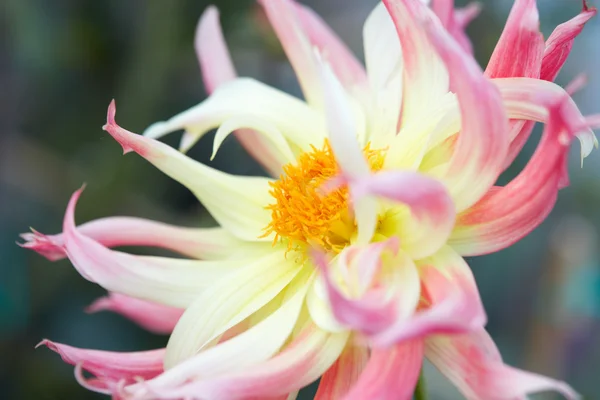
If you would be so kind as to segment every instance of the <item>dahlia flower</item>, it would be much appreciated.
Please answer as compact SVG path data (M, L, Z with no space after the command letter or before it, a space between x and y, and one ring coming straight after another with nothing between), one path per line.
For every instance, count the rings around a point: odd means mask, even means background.
M24 235L25 245L53 260L67 256L83 277L102 286L111 293L90 308L118 311L154 332L171 333L166 349L127 353L80 349L47 340L42 342L76 367L76 377L84 387L120 398L151 399L224 399L293 398L300 389L321 377L316 399L411 399L425 356L469 399L513 399L540 390L557 390L570 399L578 396L567 384L507 366L484 328L486 318L471 271L462 257L490 253L509 246L533 230L551 211L559 190L567 185L567 154L573 138L578 137L585 157L596 143L591 127L600 125L600 117L583 117L569 95L581 82L565 90L553 83L583 25L597 12L585 5L581 14L557 27L547 41L541 36L535 0L517 0L485 72L474 61L464 27L478 13L475 6L455 10L451 0L434 0L431 6L419 0L385 0L372 11L363 27L366 70L313 11L290 0L265 0L261 3L299 79L304 101L248 78L237 78L224 43L215 8L210 7L201 18L195 41L206 88L212 93L206 101L137 135L117 125L115 102L110 104L105 129L127 152L135 152L194 193L221 227L207 229L181 228L136 218L107 218L75 226L74 213L80 190L69 201L61 235L44 235L35 231ZM212 128L218 128L213 145L214 153L231 132L274 178L233 176L196 162L156 139L170 132L184 129L180 150L185 151ZM507 186L495 186L496 180L519 152L536 122L545 123L543 137L526 167ZM167 248L189 258L137 256L109 249L113 246L134 244Z

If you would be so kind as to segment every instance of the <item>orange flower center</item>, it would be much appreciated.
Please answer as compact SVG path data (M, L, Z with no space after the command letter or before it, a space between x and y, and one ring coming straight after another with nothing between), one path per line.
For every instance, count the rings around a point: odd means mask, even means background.
M311 146L311 151L303 153L297 158L297 163L284 166L283 173L277 181L270 183L271 189L270 193L276 201L265 208L271 210L271 220L262 237L275 233L274 244L280 241L287 241L288 251L307 244L316 245L333 252L339 252L348 244L357 229L348 207L348 189L344 187L325 194L323 190L323 184L338 174L339 169L327 138L321 149ZM385 154L385 149L371 150L368 143L363 151L371 169L375 171L382 169Z

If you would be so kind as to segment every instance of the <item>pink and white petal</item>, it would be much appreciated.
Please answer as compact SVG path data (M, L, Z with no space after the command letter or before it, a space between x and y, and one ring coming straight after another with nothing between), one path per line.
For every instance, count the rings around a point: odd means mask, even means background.
M467 53L472 54L472 44L465 31L467 25L481 12L481 4L473 2L462 8L458 9L454 9L454 0L433 0L431 7L449 33Z
M154 390L149 398L177 399L200 394L204 397L226 400L246 398L268 398L287 395L311 383L320 377L339 357L347 342L349 333L329 334L309 324L303 332L278 354L266 361L240 371L236 371L212 378L195 380L177 387L161 390Z
M107 247L128 246L146 246L164 248L193 258L204 259L222 259L231 255L231 249L240 246L244 243L221 228L195 228L181 227L135 217L107 217L85 223L78 226L77 230L83 235ZM33 250L53 261L65 258L64 239L63 234L45 235L33 230L33 232L20 235L26 242L20 246Z
M583 1L583 9L580 14L568 21L556 27L546 42L542 63L540 78L545 80L552 81L555 79L569 55L575 38L580 34L584 26L592 17L596 15L597 10L588 6L586 1Z
M167 306L157 303L139 299L117 293L109 293L108 296L99 298L86 308L86 312L93 313L100 311L111 311L120 314L136 323L147 330L154 333L161 334L170 334L181 316L184 310L181 308Z
M240 267L240 260L206 261L144 256L136 256L108 249L92 239L81 234L75 226L74 215L76 203L81 193L80 189L72 197L67 208L63 224L64 246L67 254L76 269L85 279L98 284L108 290L175 307L186 307L214 280L227 275Z
M60 355L64 362L76 366L94 375L93 384L89 389L110 395L119 383L132 383L139 379L152 379L163 372L163 360L165 349L137 352L115 352L77 348L45 339L35 347L45 346Z
M162 143L128 131L118 126L115 120L116 107L114 101L109 106L107 118L107 123L104 127L123 148L124 153L134 151L143 157L167 175L176 180L192 191L221 226L238 238L249 241L270 241L268 237L259 238L262 234L264 228L270 220L270 212L264 208L272 199L269 193L269 179L258 177L240 177L221 172L190 159L176 150Z
M403 70L402 52L399 39L393 22L383 3L378 3L369 15L363 27L363 35L365 60L371 94L371 106L368 110L369 138L374 148L384 147L397 134L400 117L402 98Z
M215 344L223 333L244 320L256 312L278 295L302 271L302 266L293 260L288 260L284 258L285 249L278 251L272 251L263 258L255 262L250 262L238 269L236 273L212 282L210 287L203 291L185 311L175 328L169 340L165 362L165 367L170 368L182 361L193 356L204 348ZM301 274L297 279L303 279Z
M383 1L394 23L401 44L404 73L402 108L402 125L411 123L416 120L427 117L428 110L437 104L439 100L449 90L449 73L423 29L420 22L425 18L436 18L432 11L420 0L404 0L400 1L388 0Z
M408 400L412 398L421 369L424 352L424 344L422 339L416 339L398 344L386 349L373 349L366 366L355 384L346 396L342 397L343 400L360 400L367 399L390 400Z
M349 182L350 191L353 202L366 196L381 198L404 204L410 208L410 213L394 228L400 240L401 248L415 259L423 258L434 253L445 243L454 225L455 215L455 210L453 202L448 192L442 183L434 179L412 171L391 171L378 172L372 175Z
M503 32L486 67L486 76L493 78L522 77L539 78L544 50L544 39L539 29L539 16L535 0L515 0Z
M568 97L565 93L563 100L556 104L550 106L550 115L541 140L536 151L522 172L506 186L494 188L476 204L468 210L458 216L456 226L448 243L463 255L480 255L500 250L519 240L539 225L551 211L555 203L558 191L568 179L565 169L570 144L576 133L586 126L581 123L579 111L571 104ZM543 104L543 98L537 102Z
M198 380L207 380L251 369L268 360L276 354L288 339L297 322L308 286L312 278L312 273L306 273L303 278L295 281L289 288L285 289L281 306L260 322L235 336L214 346L203 350L194 356L178 364L153 380L129 387L127 391L133 394L138 394L175 389L189 381Z
M179 149L185 152L194 143L210 130L216 128L229 119L246 115L250 115L276 126L279 131L283 133L289 142L303 150L310 150L310 144L319 143L325 138L325 125L321 115L299 99L250 78L237 78L218 87L212 95L199 104L163 122L158 122L147 128L143 135L149 138L156 138L177 130L185 129L188 135L185 139L185 147ZM281 163L285 162L285 157L277 152L277 158Z
M424 26L430 40L451 73L451 82L459 100L461 115L461 130L444 180L454 200L457 211L462 211L476 202L495 182L499 174L508 150L507 119L498 89L486 78L473 58L462 50L435 19L427 18L424 22Z
M299 14L299 8L293 0L260 0L259 2L263 8L271 25L273 28L295 72L306 101L309 105L317 110L322 110L322 94L319 85L319 78L312 45L306 33Z
M529 394L542 391L553 390L559 392L568 399L579 399L578 394L565 383L539 375L514 368L503 363L493 342L485 330L481 330L467 334L444 336L432 336L426 339L425 355L459 390L467 399L504 400L510 400L523 397Z
M463 259L449 247L445 246L437 254L416 262L420 270L422 285L422 292L429 306L409 318L399 318L387 329L369 337L369 343L375 347L385 347L408 340L436 333L450 334L464 332L469 332L483 327L486 322L486 315L477 288L476 284L469 267Z
M369 359L369 351L367 347L354 344L349 341L344 350L338 359L325 373L321 379L314 400L323 400L342 399L351 389L363 371Z

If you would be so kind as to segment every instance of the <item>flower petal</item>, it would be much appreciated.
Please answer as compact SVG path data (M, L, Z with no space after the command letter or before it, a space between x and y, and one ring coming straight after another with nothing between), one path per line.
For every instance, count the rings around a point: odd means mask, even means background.
M86 312L93 313L106 310L115 312L124 316L151 332L159 334L170 334L181 316L184 310L180 308L172 307L131 297L117 293L108 293L110 295L96 299L86 310Z
M368 362L357 382L343 399L350 400L376 399L381 400L411 400L420 374L424 352L424 343L420 338L398 344L388 349L373 349Z
M207 380L220 376L225 376L250 369L274 356L284 344L294 329L303 304L306 291L312 279L312 271L308 271L301 279L296 279L290 287L284 290L284 297L280 307L261 321L247 330L228 340L206 349L168 370L163 374L151 381L130 387L126 390L131 394L139 394L170 390L174 390L190 381L198 381Z
M445 28L455 40L459 43L463 50L471 54L473 52L471 43L465 31L466 27L481 11L481 4L474 2L469 4L463 8L458 9L454 9L454 0L433 0L431 7L442 23Z
M319 378L338 358L345 346L348 338L348 333L329 334L310 325L282 351L272 358L264 362L245 369L211 379L198 380L187 383L171 390L155 391L156 397L174 399L184 398L201 393L204 398L227 400L246 398L268 398L286 395L307 385Z
M467 332L484 327L486 320L486 315L473 277L469 267L463 259L449 247L447 245L433 256L417 261L420 270L424 296L429 307L415 314L410 318L400 318L393 324L385 330L369 337L371 345L377 347L385 347L407 340L435 333L447 333Z
M409 124L413 121L427 117L428 110L436 104L448 92L449 84L449 76L446 68L427 37L419 21L426 16L435 18L427 6L418 0L383 0L396 28L399 39L401 43L404 72L402 116L402 125Z
M242 321L265 305L285 288L299 272L303 266L292 260L285 260L284 250L280 250L271 252L257 262L250 261L233 274L212 283L210 287L199 295L196 299L186 310L173 331L167 346L167 354L165 360L165 367L170 368L179 362L192 356L205 347L211 345L224 332Z
M321 379L314 400L325 400L340 399L348 393L363 371L369 358L369 351L367 347L348 343L338 359L325 373Z
M485 73L489 78L524 77L539 78L544 48L544 40L539 28L539 16L535 0L515 0L503 32L488 63Z
M203 289L214 280L226 275L239 268L240 260L205 261L143 256L136 256L108 249L92 239L81 234L75 226L74 215L76 203L81 193L81 189L72 196L68 206L63 225L65 250L73 265L84 278L100 285L106 289L138 298L176 307L187 307ZM264 249L270 249L267 244Z
M220 225L240 239L251 241L270 241L269 237L259 238L270 219L270 213L264 207L272 201L269 192L268 179L257 177L239 177L227 174L194 161L172 148L164 144L140 135L133 134L117 125L115 121L116 106L113 100L109 106L107 118L107 124L103 127L121 144L125 153L134 151L146 159L166 174L183 184L194 193Z
M84 370L94 375L92 386L86 388L105 394L111 394L118 383L131 383L138 379L150 379L163 372L163 357L166 349L161 349L139 352L114 352L77 348L45 339L35 347L43 345L60 355L64 362L73 365L78 365Z
M243 242L237 239L222 228L195 228L181 227L135 217L107 217L85 223L76 228L83 235L107 247L128 246L146 246L164 248L193 258L204 259L221 259L231 255L231 249L240 246ZM63 234L45 235L36 231L25 233L20 236L26 241L21 247L32 249L52 261L60 260L66 257Z
M483 74L474 59L462 50L458 45L433 18L425 18L424 26L430 40L451 73L451 82L459 100L461 115L461 130L444 180L455 202L457 211L462 211L476 202L494 183L500 173L508 148L507 119L500 95L497 89Z
M432 178L410 171L397 171L393 170L381 172L349 182L352 198L358 200L365 196L375 196L405 204L410 208L410 215L397 226L394 233L399 236L402 249L408 253L415 259L425 257L437 251L446 241L454 225L455 212L453 202L443 184Z
M224 39L219 20L219 13L216 7L210 5L200 18L196 31L195 46L202 73L205 89L210 94L219 86L236 78L236 72ZM278 176L281 170L284 155L277 151L261 134L249 129L244 129L234 132L237 138L245 149L274 176ZM191 147L198 139L197 135L185 132L186 138L182 141L184 149Z
M468 334L445 336L431 336L426 341L426 356L443 374L447 376L466 397L472 399L501 400L510 400L523 397L531 393L548 390L556 390L562 394L568 399L579 399L578 394L565 383L535 374L513 368L503 363L492 340L482 328L481 330Z
M575 38L581 33L586 22L596 15L597 9L588 7L586 1L583 1L583 9L580 14L568 21L556 27L547 40L543 56L540 78L545 80L552 81L555 79L569 55Z
M566 160L570 144L576 132L586 128L585 121L566 93L557 96L537 90L536 94L535 107L549 107L550 113L542 138L535 153L520 174L507 185L490 190L477 204L458 216L456 226L448 243L463 255L480 255L500 250L519 240L540 224L553 208L559 188L563 186L568 178L565 174ZM554 85L545 81L537 81L536 85ZM524 79L521 88L528 82Z

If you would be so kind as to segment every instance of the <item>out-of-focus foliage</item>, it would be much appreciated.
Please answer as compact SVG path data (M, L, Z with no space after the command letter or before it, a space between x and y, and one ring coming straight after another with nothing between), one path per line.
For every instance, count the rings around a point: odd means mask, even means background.
M0 255L0 399L85 399L102 398L79 387L73 378L72 369L47 349L34 350L34 345L44 337L82 347L119 350L147 349L164 346L167 338L150 335L119 316L106 313L88 315L82 310L104 291L81 278L67 261L52 263L13 244L30 225L45 233L59 232L66 202L73 191L85 182L88 186L76 213L79 222L110 215L134 215L188 226L211 225L211 219L191 194L136 156L122 157L120 148L101 128L110 99L117 99L120 124L138 133L153 122L166 118L201 101L205 96L192 44L196 21L209 2L202 0L130 0L80 1L4 0L0 6ZM572 186L560 194L559 201L549 220L523 241L498 254L469 260L475 271L490 318L489 328L508 362L569 380L580 391L594 398L600 391L594 371L600 366L598 240L594 227L600 226L600 213L596 205L600 199L600 154L593 153L583 170L578 169L577 149L573 149ZM299 93L293 74L263 17L253 0L215 0L240 74L256 77L293 93ZM580 72L589 72L591 85L575 98L584 112L598 112L600 80L594 72L600 68L599 23L593 20L576 43L572 56L559 80L563 84ZM376 1L354 0L308 1L360 55L362 22ZM483 1L484 13L470 27L478 59L484 66L503 27L510 2ZM212 164L226 171L247 175L264 173L233 139L227 141ZM543 33L579 12L579 1L539 0ZM432 373L428 380L432 399L449 399L444 383ZM192 149L190 156L209 163L210 135ZM507 174L517 174L535 147L535 137ZM166 139L169 144L177 144L177 134Z

